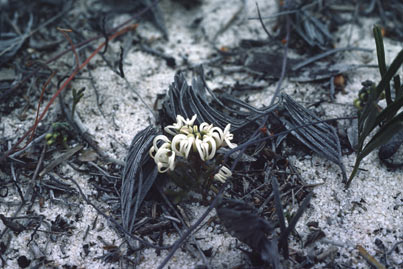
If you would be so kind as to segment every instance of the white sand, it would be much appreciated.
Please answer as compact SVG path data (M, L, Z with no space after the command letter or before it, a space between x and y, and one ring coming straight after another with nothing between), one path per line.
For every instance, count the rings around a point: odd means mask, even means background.
M388 249L403 237L403 206L393 208L402 201L403 177L401 171L391 172L381 165L375 152L364 159L360 167L364 169L353 181L349 190L344 189L338 167L316 156L290 159L300 170L302 178L309 183L324 183L314 189L315 197L311 200L311 205L296 227L298 232L304 239L309 231L305 223L316 220L326 235L325 239L337 244L341 255L336 260L350 263L353 268L369 268L368 264L360 257L355 249L360 244L373 256L376 252L375 239L380 238ZM106 153L120 160L124 160L127 148L136 133L154 122L153 115L139 99L135 92L152 108L156 94L165 93L173 79L176 70L169 68L163 59L138 51L134 46L125 60L124 72L132 87L128 88L125 81L109 69L98 56L92 61L93 71L105 118L99 112L93 90L87 80L76 80L72 85L77 88L86 87L85 95L78 105L77 111L84 125ZM169 33L169 41L163 40L161 34L150 23L142 22L138 29L139 34L149 40L153 48L162 48L165 53L174 57L180 70L185 58L192 64L202 63L214 53L211 41L217 32L242 5L242 1L204 0L201 8L187 10L177 3L165 0L160 5L165 15L167 29ZM93 208L78 198L75 202L81 205L73 211L72 221L75 213L82 213L83 217L74 222L74 237L61 237L66 246L63 254L60 249L59 243L50 242L46 248L44 242L37 242L46 253L46 257L59 267L64 264L76 265L80 268L116 268L117 264L105 264L93 258L103 254L102 244L96 237L101 236L107 241L119 246L122 241L101 216L98 217L97 228L90 231L85 241L81 241L86 229L98 215ZM241 264L245 258L244 254L235 248L237 241L226 233L217 233L223 229L213 222L210 226L203 226L195 236L203 249L212 248L213 256L207 259L213 268L229 268ZM255 1L248 0L242 14L232 26L217 38L217 47L236 47L241 38L262 39L266 37L258 21L252 21L245 18L256 16ZM361 86L361 82L368 79L378 81L380 77L377 69L359 69L349 74L345 95L338 93L335 101L341 105L328 104L325 117L345 116L353 113L352 102ZM317 101L320 96L327 98L328 94L313 84L292 83L286 80L282 89L298 100L305 102ZM32 232L24 232L12 239L8 254L7 268L17 268L16 258L22 254L32 258L32 254L25 246ZM372 38L372 20L364 20L363 28L353 27L351 45L374 49L375 44ZM188 252L179 250L169 264L173 268L192 268L203 261L199 258L190 256ZM244 82L250 79L239 74L223 74L215 69L213 81L207 81L212 88L235 84L237 79ZM22 123L14 114L1 120L5 128L5 136L10 136L27 129L28 120ZM46 201L44 209L32 208L37 212L46 216L47 221L54 220L58 214L65 215L68 211L62 204ZM376 64L375 49L372 54L360 52L347 52L340 55L340 61L349 64L361 64L369 54L370 64ZM264 91L253 93L249 99L257 106L268 105L276 85L263 82ZM155 250L149 249L142 252L141 268L155 268L164 258L167 252L163 250L158 257ZM78 174L68 167L63 167L62 172L67 177L73 177L80 185L93 202L95 192L88 183L89 177ZM401 44L386 38L385 45L388 63L401 48ZM274 1L259 0L262 15L269 15L276 11ZM197 205L184 205L192 215L193 222L204 212L205 208ZM342 158L349 174L355 160L355 154ZM88 256L84 256L82 244L95 243ZM173 234L164 236L164 244L173 243L179 236ZM199 28L190 27L196 18L204 18ZM119 53L119 42L110 43L110 50ZM351 26L342 26L337 34L344 36ZM1 204L0 211L7 217L13 213L5 211L7 206ZM318 248L328 248L330 244L322 242L314 245ZM347 45L342 39L335 47L343 47ZM403 256L395 255L395 260L402 262ZM80 74L86 78L89 74L85 71ZM0 231L5 226L0 222ZM99 230L102 222L105 228Z

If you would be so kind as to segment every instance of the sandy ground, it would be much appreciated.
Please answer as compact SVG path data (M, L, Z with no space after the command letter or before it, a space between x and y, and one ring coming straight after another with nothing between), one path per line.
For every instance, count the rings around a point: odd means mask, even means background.
M85 95L76 109L82 122L103 150L116 159L124 160L130 142L136 133L156 121L150 110L153 106L156 94L165 93L177 70L183 68L186 62L192 65L203 63L215 52L212 43L218 31L245 5L242 12L225 32L216 37L216 47L236 47L241 38L265 39L265 35L258 21L246 19L256 16L255 1L224 1L204 0L200 8L188 10L176 2L165 0L159 4L165 16L169 41L164 40L161 33L150 23L142 21L137 31L144 39L149 40L151 46L175 58L177 65L175 69L168 67L166 61L133 48L128 53L124 63L124 70L128 83L108 68L98 56L92 61L92 74L95 78L103 116L97 106L96 97L88 80L74 80L73 87L86 87ZM362 161L362 170L347 191L342 184L339 167L317 156L298 156L291 160L309 184L322 183L314 189L315 195L309 208L297 226L297 231L304 239L309 231L306 223L316 220L326 235L325 239L312 245L311 249L337 247L340 254L336 259L348 263L354 268L370 268L359 254L356 246L361 245L372 255L376 255L375 239L379 238L388 249L403 238L403 174L399 171L388 171L380 162L375 152ZM69 213L74 222L74 237L62 237L62 244L51 241L49 245L37 241L38 247L55 266L75 265L79 268L116 268L118 264L107 264L96 258L104 253L99 236L117 246L123 241L100 215L94 227L82 241L87 226L91 227L97 215L94 209L77 197L77 206L69 209L59 202L47 202L43 208L33 207L35 211L46 216L47 221L55 220L57 215ZM231 268L239 264L246 258L243 253L235 248L236 240L226 233L218 233L221 229L218 224L204 225L194 237L203 238L199 242L202 249L212 249L213 254L207 261L212 268ZM345 116L354 112L352 103L364 80L379 80L378 70L367 68L348 73L345 94L338 93L334 104L323 106L324 117ZM375 44L372 38L372 25L376 20L366 19L361 27L347 25L340 27L338 33L341 37L346 31L352 31L351 45L372 49L373 53L355 52L346 52L338 56L340 62L352 64L376 64ZM329 95L322 89L317 89L315 84L297 83L286 80L282 89L304 104ZM6 268L18 268L16 258L21 255L33 257L33 250L25 247L32 232L23 232L11 241ZM220 73L215 68L214 77L207 82L213 89L232 85L237 81L250 79L239 73L230 74ZM192 268L204 262L198 257L192 257L185 251L179 250L169 264L170 268ZM249 101L256 106L268 105L276 85L261 81L264 90L249 94ZM90 199L98 193L89 185L89 176L79 175L67 165L59 168L63 175L75 178ZM20 121L13 113L8 118L2 118L6 138L26 129L28 120ZM140 268L155 268L164 258L167 252L163 250L158 256L155 250L149 249L142 252ZM401 43L385 38L385 45L388 63L401 48ZM273 14L276 10L274 1L258 1L262 14ZM186 205L193 221L204 212L205 208L196 204ZM355 158L354 154L342 157L347 173L351 172ZM120 42L112 42L109 53L119 53ZM173 243L178 235L165 235L164 243ZM403 262L401 251L391 256L397 261ZM6 216L12 213L6 211L7 206L2 202L0 210ZM334 45L341 48L347 45L343 38ZM83 244L89 244L89 255L84 255ZM202 23L196 28L193 21L202 18ZM89 77L85 69L80 76ZM5 228L0 222L0 231ZM57 104L50 113L57 110ZM296 250L300 246L292 245Z

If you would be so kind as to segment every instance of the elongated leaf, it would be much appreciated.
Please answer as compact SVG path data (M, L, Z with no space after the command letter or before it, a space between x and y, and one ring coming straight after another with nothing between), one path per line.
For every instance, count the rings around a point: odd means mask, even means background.
M368 99L366 104L361 112L359 112L358 129L359 137L360 137L359 141L364 141L366 136L376 127L372 125L374 124L368 124L368 122L371 121L371 117L373 118L376 116L377 112L377 102L378 102L376 94L376 89L374 85L370 84L366 84L364 81L363 85L368 94ZM362 147L362 142L361 145Z
M358 152L355 164L352 172L347 182L346 187L348 188L352 180L355 176L358 171L359 165L363 158L367 156L371 152L375 149L385 144L398 132L403 129L403 111L395 117L381 128L377 134L369 141L362 151Z
M378 62L381 77L385 77L384 76L387 71L386 63L385 58L385 53L383 44L383 40L382 36L381 29L380 27L375 25L373 29L374 36L376 45ZM387 105L390 105L392 101L391 96L390 88L390 84L388 83L385 88L385 95L387 103Z
M375 149L380 146L386 143L398 132L403 128L403 112L401 112L394 118L380 129L378 133L372 138L364 148L362 152L360 152L361 159L366 156Z
M163 127L176 121L176 116L180 115L186 118L190 118L195 114L197 114L196 124L200 124L203 122L211 123L221 128L225 128L227 124L231 124L231 129L236 135L238 142L242 142L242 137L249 137L251 132L257 128L259 119L264 115L275 109L277 104L267 108L262 109L258 109L240 100L226 94L219 96L210 90L204 80L203 71L202 67L199 67L196 75L193 79L191 85L188 84L183 73L179 73L175 75L174 82L170 85L169 90L163 102L160 112ZM254 128L244 128L249 125L256 127Z
M359 134L359 141L360 149L362 149L362 146L366 137L370 134L377 125L375 123L379 113L377 107L376 103L374 100L372 103L368 102L366 108L368 108L368 113L365 118L361 119L362 126L362 130Z
M347 179L344 166L341 160L341 151L340 142L335 129L327 123L323 122L313 124L311 123L321 121L321 119L302 106L295 102L292 98L285 94L282 94L282 102L285 110L289 113L289 117L280 119L287 129L294 129L299 126L302 126L291 132L294 136L309 148L321 156L337 164L341 169L344 180Z
M378 114L374 123L372 123L376 126L383 122L385 122L388 117L393 117L403 106L403 96L398 99L399 100L394 101L391 105L387 106L382 112Z
M158 173L155 163L149 155L148 152L152 145L153 139L157 133L156 129L150 126L149 126L137 134L133 139L127 155L124 169L122 175L121 200L122 223L124 228L128 230L131 234L133 232L136 221L136 215L145 197L154 183ZM128 237L129 245L131 242Z
M395 95L395 99L398 99L403 96L403 87L401 85L400 78L397 74L394 78Z
M390 81L396 73L401 66L403 62L403 49L402 49L395 58L385 74L382 78L377 87L376 88L376 94L377 98L378 98L383 90L390 82Z

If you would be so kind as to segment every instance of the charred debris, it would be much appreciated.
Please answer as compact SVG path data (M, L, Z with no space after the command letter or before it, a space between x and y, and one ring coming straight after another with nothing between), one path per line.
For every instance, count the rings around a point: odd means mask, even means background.
M21 119L26 119L29 107L37 106L48 93L44 90L50 85L60 89L75 66L61 62L61 56L73 52L82 62L96 50L93 40L105 41L104 47L99 52L105 64L120 76L125 77L123 61L132 46L166 60L168 66L178 70L166 94L156 97L156 125L150 126L135 135L124 160L115 160L102 150L74 117L74 108L84 90L76 90L73 107L66 103L65 96L71 94L68 88L57 96L61 112L42 121L42 125L32 129L25 144L15 147L16 137L0 137L1 163L0 199L12 213L7 216L0 214L4 229L0 233L0 259L3 266L8 258L10 242L24 230L32 234L26 246L32 253L32 257L20 256L18 262L22 268L29 266L38 267L52 264L43 251L40 240L59 242L62 249L67 247L62 238L71 236L76 228L74 224L86 217L74 208L83 201L94 207L125 239L126 245L117 245L101 237L98 243L106 254L97 258L107 262L134 265L142 262L136 253L145 248L153 248L158 252L169 249L169 254L160 266L162 268L179 247L201 259L207 269L212 251L200 245L192 234L200 228L209 212L215 209L217 214L207 223L216 223L245 245L240 246L248 258L242 266L278 268L309 268L320 262L335 268L345 268L334 259L337 249L319 250L308 255L301 251L290 251L289 244L291 239L305 247L326 236L314 222L307 225L313 230L307 238L301 238L294 229L301 216L309 207L313 186L307 184L288 158L293 155L314 153L337 165L340 169L336 180L348 181L341 154L357 149L355 142L362 133L342 129L341 121L356 122L356 115L346 115L344 119L322 119L311 109L280 90L284 78L300 83L312 82L327 91L328 101L332 102L337 91L342 91L348 78L348 72L360 68L377 68L377 66L338 63L338 55L351 50L368 51L358 47L333 48L337 25L359 26L361 17L372 16L378 19L385 37L403 41L401 14L403 10L402 1L330 1L281 1L276 14L261 14L258 6L256 18L267 33L267 40L244 40L232 48L216 48L216 53L201 66L177 66L175 58L155 49L139 34L121 38L120 53L109 53L109 38L131 23L149 19L162 32L164 38L169 39L163 13L156 1L147 0L135 1L95 1L91 7L76 1L40 0L31 2L2 1L0 23L0 111L2 119L16 110ZM148 152L156 136L179 115L189 118L196 113L198 123L209 122L223 128L230 123L238 145L237 149L219 151L219 162L232 168L232 178L223 184L217 182L209 192L209 198L189 195L173 201L166 187L170 184L166 174L159 174ZM256 108L237 97L239 92L262 90L260 85L238 83L217 91L209 88L206 81L213 76L212 69L227 73L240 72L278 84L270 105ZM90 185L97 191L97 197L88 198L74 178L64 178L58 171L57 166L65 162L79 174L91 175ZM402 163L391 160L403 142L401 130L380 148L379 158L392 168L402 167ZM400 79L385 68L381 74L389 76L388 85L393 76L393 86L388 111L396 112L402 105ZM32 208L49 202L68 208L70 213L52 220ZM193 225L189 224L185 211L180 209L190 201L207 206L206 212ZM163 233L178 233L181 237L173 246L163 242ZM110 22L120 14L130 14L130 19L113 29ZM204 1L177 1L189 9L198 9ZM65 39L55 25L68 30L70 40ZM386 125L393 119L383 113L380 122ZM83 255L88 255L91 246L83 242ZM98 227L96 221L86 229L86 234ZM268 20L274 20L276 25L268 30L266 26ZM191 70L194 74L189 84L186 78ZM398 243L390 250L383 249L385 254L397 249ZM382 263L386 265L394 262L383 258ZM88 20L84 30L79 21ZM7 202L11 196L15 196L14 202ZM53 153L62 152L55 160ZM400 57L395 65L401 66Z

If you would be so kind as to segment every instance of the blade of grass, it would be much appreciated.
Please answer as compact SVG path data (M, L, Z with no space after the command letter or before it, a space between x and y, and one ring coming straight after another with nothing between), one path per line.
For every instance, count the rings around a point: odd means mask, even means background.
M363 150L359 155L364 157L366 156L375 149L380 146L388 142L393 136L396 133L401 129L403 128L403 112L401 112L394 118L389 122L383 126L382 127L379 131L367 144Z
M403 106L403 96L398 99L399 100L394 101L391 105L387 107L377 116L375 121L374 124L376 126L383 122L388 118L386 117L393 117Z
M403 49L402 49L395 58L385 74L379 83L376 88L376 96L379 97L384 88L387 86L392 78L396 73L401 66L403 62Z
M403 96L403 87L401 85L400 78L397 74L394 78L395 95L395 99L398 99Z
M403 128L403 111L394 118L382 127L382 128L368 143L363 150L359 152L352 172L346 184L347 189L350 185L352 180L355 176L358 171L359 165L363 158L367 156L371 152L378 147L388 142L393 136L396 133Z
M373 32L375 40L376 45L378 62L380 73L382 78L384 77L387 71L386 63L385 58L385 53L384 49L382 33L381 34L381 29L379 26L375 25L373 29ZM388 106L392 103L390 87L390 84L388 83L385 88L385 93L386 101Z

